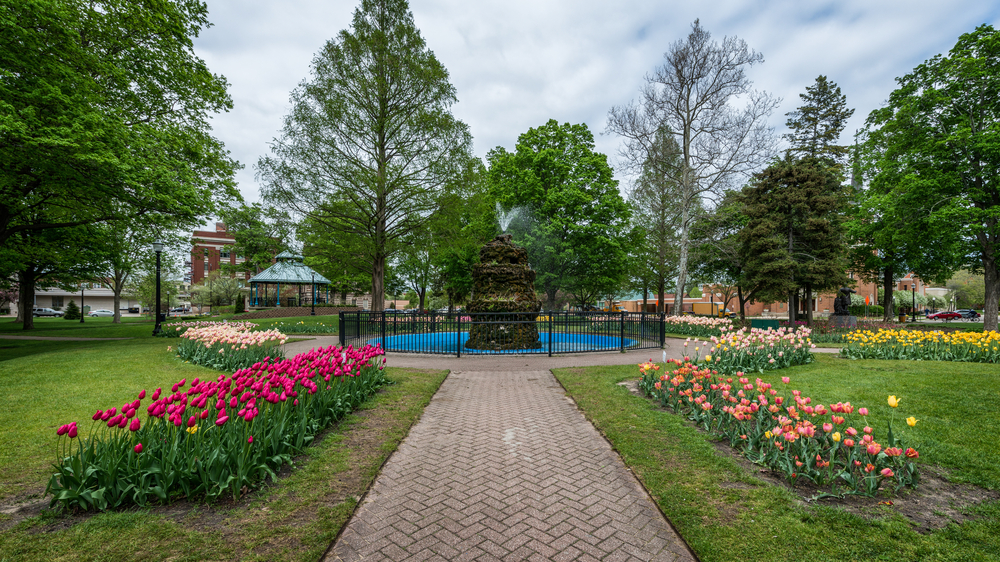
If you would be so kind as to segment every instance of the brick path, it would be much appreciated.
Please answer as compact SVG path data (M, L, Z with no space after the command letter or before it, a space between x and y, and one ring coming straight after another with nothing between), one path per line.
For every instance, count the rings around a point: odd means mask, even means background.
M607 443L577 409L548 370L478 371L453 371L431 401L424 414L388 462L325 560L329 561L380 560L396 561L425 560L566 560L695 560L691 553Z

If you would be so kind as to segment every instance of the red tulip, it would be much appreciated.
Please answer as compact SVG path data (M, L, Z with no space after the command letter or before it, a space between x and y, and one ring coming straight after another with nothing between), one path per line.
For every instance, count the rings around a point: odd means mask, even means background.
M919 453L913 448L911 447L906 450L905 455L908 458L914 459L919 457Z
M141 453L143 449L143 447L142 443L138 443L135 447L134 450L136 454Z
M208 410L205 410L201 412L200 417L201 420L207 419L209 412Z

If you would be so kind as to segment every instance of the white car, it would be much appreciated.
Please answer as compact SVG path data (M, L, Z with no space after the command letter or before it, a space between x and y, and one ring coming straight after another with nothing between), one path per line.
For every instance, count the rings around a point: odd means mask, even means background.
M56 317L63 316L64 313L61 311L56 311L50 308L36 307L32 309L32 314L34 317L49 316Z
M113 317L114 313L112 311L104 309L99 309L93 310L87 316L94 317Z

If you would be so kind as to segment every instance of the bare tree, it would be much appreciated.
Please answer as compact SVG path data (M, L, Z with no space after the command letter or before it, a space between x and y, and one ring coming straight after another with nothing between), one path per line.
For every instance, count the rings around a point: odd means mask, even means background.
M624 144L620 152L625 166L638 175L648 165L649 155L655 152L657 131L667 130L674 136L681 150L678 170L665 163L661 172L680 178L677 194L679 241L678 275L674 300L674 313L680 315L684 288L687 282L690 241L689 230L699 210L774 156L777 139L765 119L780 104L780 99L750 88L752 83L745 73L747 68L764 61L762 55L749 49L745 42L735 37L725 37L721 44L711 40L711 36L696 20L687 39L673 43L664 56L664 63L648 75L639 100L610 110L607 130L624 138ZM736 107L737 100L746 102L742 107Z

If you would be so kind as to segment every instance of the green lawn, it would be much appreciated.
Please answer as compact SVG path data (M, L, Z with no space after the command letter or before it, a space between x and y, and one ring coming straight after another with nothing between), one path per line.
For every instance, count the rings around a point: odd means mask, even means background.
M182 504L166 509L138 509L80 517L47 510L10 528L11 516L0 517L0 561L73 560L316 560L324 553L387 458L416 421L446 375L444 371L416 371L390 368L387 375L393 382L316 441L278 483L248 495L240 503ZM62 424L76 420L85 435L90 429L92 412L133 400L141 389L167 388L181 378L216 377L218 372L178 361L166 348L178 340L151 337L151 324L102 325L100 321L66 329L67 320L44 319L34 334L91 337L95 332L134 340L86 342L0 340L0 382L6 390L7 400L0 416L0 503L40 500L55 457L56 429Z
M980 518L923 535L914 531L908 521L886 509L884 517L870 521L832 506L804 504L789 490L762 482L734 460L717 452L712 439L682 419L629 392L617 382L639 378L636 366L556 370L556 376L588 417L606 436L651 493L656 502L703 561L751 560L800 560L813 562L831 560L1000 560L1000 502L989 502L971 509ZM991 437L1000 431L995 398L1000 390L1000 365L925 362L850 361L827 355L817 355L817 362L760 376L781 387L780 376L791 376L790 386L823 403L845 401L871 409L870 418L882 436L890 413L886 399L891 393L902 399L896 415L896 431L921 452L920 462L936 464L950 471L952 480L1000 490L1000 453ZM915 428L907 428L902 420L911 414L920 420Z

